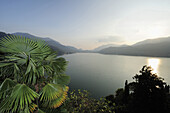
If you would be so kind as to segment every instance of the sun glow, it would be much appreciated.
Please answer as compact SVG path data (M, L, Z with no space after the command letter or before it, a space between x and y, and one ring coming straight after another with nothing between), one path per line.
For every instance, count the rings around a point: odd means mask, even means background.
M161 37L162 35L162 37L167 35L165 35L166 33L165 34L166 29L164 27L160 26L156 26L152 25L154 26L150 26L150 28L146 29L146 33L148 36L149 37L153 38L157 37Z
M152 58L147 60L148 66L151 66L153 69L153 71L151 72L159 74L158 67L159 69L160 59Z

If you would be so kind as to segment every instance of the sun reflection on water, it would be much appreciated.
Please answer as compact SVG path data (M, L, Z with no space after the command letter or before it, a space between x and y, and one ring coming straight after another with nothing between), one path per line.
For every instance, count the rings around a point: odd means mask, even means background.
M159 74L158 68L159 70L160 59L155 58L151 58L147 60L147 65L152 67L153 71L151 72Z

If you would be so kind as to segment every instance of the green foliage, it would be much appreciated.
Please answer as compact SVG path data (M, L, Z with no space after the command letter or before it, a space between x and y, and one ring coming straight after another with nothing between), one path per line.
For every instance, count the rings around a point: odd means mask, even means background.
M12 92L13 87L15 87L16 83L16 82L8 78L6 78L1 85L0 90L0 99L1 99L5 98L7 94Z
M61 75L56 78L56 82L59 84L68 85L70 81L70 76L62 75Z
M116 90L115 99L115 103L118 105L123 105L124 103L124 99L123 101L124 97L124 89L122 88L120 88Z
M67 92L68 91L68 87L66 86L62 86L59 84L49 84L49 83L42 88L42 92L40 94L40 101L41 101L43 106L52 108L56 108L58 107L65 101Z
M28 105L33 104L33 101L36 101L34 100L40 96L34 91L30 88L24 84L17 84L13 89L11 95L10 93L9 97L6 98L5 101L2 101L1 109L0 111L3 112L10 112L8 111L16 112L18 108L21 111L25 111L29 112Z
M70 93L69 97L64 105L64 108L70 113L114 113L115 105L113 102L111 107L109 104L112 102L106 100L105 98L102 98L99 100L92 98L89 96L89 92L85 90L80 91L82 90L75 91L75 90Z
M0 87L0 102L1 100L0 112L4 113L5 112L20 112L29 113L35 111L39 112L43 112L42 108L56 108L60 106L65 100L67 96L68 87L67 86L71 78L65 75L64 76L65 67L67 63L64 58L58 58L56 52L52 51L52 49L44 42L40 40L34 40L23 37L18 36L8 35L7 37L1 38L0 43L0 53L4 53L0 55L1 62L0 60L0 77L2 81Z

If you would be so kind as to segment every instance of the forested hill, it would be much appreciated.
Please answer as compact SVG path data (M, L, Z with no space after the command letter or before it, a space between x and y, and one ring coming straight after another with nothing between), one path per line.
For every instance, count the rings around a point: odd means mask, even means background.
M170 37L165 37L167 38L150 39L139 42L131 46L121 47L112 47L106 48L100 51L99 52L99 53L106 54L124 55L140 56L144 56L161 57L170 57Z

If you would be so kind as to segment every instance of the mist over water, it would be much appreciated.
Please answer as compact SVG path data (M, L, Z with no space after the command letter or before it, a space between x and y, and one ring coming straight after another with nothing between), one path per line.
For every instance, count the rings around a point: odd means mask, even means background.
M163 77L168 84L170 84L170 80L169 76L170 70L167 68L170 67L170 59L168 58L139 57L131 56L111 55L106 55L94 53L75 53L77 54L72 54L61 56L63 57L68 61L69 61L66 72L67 75L71 76L71 81L69 85L70 86L70 90L75 89L85 89L89 91L93 97L97 98L111 94L114 94L117 89L120 88L124 87L125 80L128 80L129 82L133 81L132 77L140 71L144 65L152 66L154 70L153 71L154 73L158 73L158 77Z

